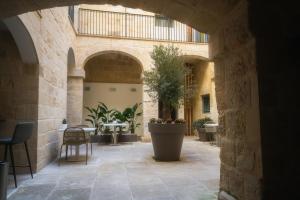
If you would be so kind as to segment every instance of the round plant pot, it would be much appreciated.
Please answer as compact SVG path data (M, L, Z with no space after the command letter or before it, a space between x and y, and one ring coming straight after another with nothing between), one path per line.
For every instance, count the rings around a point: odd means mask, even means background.
M200 141L208 141L208 138L206 133L206 129L204 128L198 128L197 126L197 131L199 138Z
M151 134L152 141L154 152L154 159L160 161L178 161L180 158L181 151L184 135L186 132L187 128L186 124L165 124L149 123L148 125L149 131Z

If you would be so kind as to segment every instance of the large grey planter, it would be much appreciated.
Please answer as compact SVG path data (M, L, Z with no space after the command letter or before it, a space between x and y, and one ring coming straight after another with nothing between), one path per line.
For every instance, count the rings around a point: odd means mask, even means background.
M152 141L154 152L154 159L158 160L159 161L178 161L180 158L181 151L184 135L187 129L187 128L186 124L165 124L149 123L148 125L149 131L151 134Z
M7 184L8 168L8 163L6 162L2 162L1 160L0 165L0 200L6 200L7 198L6 199L7 193Z

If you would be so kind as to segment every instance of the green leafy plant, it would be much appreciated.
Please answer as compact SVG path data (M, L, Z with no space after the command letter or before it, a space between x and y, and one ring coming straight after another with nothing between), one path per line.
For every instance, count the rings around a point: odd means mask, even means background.
M156 118L151 118L149 121L149 123L156 123Z
M191 95L194 90L185 90L184 86L185 84L185 76L191 72L189 69L184 66L184 62L179 49L173 46L154 46L153 52L151 53L151 57L154 61L154 68L149 71L144 71L144 81L148 88L146 91L154 102L162 101L163 109L163 119L167 119L171 118L171 114L172 110L177 109L183 102L183 98Z
M87 109L89 111L88 118L85 119L85 121L89 122L93 125L92 126L96 128L95 134L97 135L98 133L99 126L101 122L101 115L99 106L95 107L97 108L85 107L85 109Z
M184 119L177 119L173 122L176 124L182 124L186 123L186 120Z
M192 124L192 125L194 129L199 128L205 128L205 124L208 122L212 122L214 121L210 118L206 117L201 119L195 120Z
M84 120L89 122L93 125L92 126L96 128L96 134L98 133L99 129L102 129L104 123L109 123L115 120L114 112L116 112L113 110L108 108L104 103L100 102L99 103L96 108L85 107L89 112L88 118ZM109 127L105 127L107 128L103 131L105 132L107 132L109 131Z
M138 112L138 108L143 104L141 103L137 103L130 107L126 108L123 112L123 116L127 119L126 120L129 124L129 128L131 132L131 133L135 133L136 128L138 128L141 124L137 122L138 116L139 118L142 114L142 112Z

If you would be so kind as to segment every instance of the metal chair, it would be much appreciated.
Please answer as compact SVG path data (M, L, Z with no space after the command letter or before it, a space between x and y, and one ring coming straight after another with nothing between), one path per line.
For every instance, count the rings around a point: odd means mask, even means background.
M90 138L88 134L81 128L77 127L69 127L71 128L67 128L64 132L63 138L63 142L60 149L60 159L61 161L61 157L62 149L63 145L66 145L66 159L65 157L66 161L68 157L68 146L74 146L72 145L78 146L84 144L86 145L86 163L87 165L88 153L88 144L90 140ZM59 161L59 165L60 165L60 161Z
M14 179L15 183L15 187L17 187L17 183L15 167L29 167L32 179L33 177L32 168L28 149L27 140L31 137L33 130L34 123L32 122L20 122L16 124L15 130L13 136L11 137L0 138L0 145L5 145L4 160L7 161L7 154L8 148L9 148L11 160L11 164L12 166ZM13 150L12 146L16 144L20 144L24 142L28 162L28 166L15 166Z
M82 128L89 128L89 126L84 124L80 124L82 125L78 125L75 127ZM92 142L90 138L91 150L91 156L92 154ZM72 152L72 147L71 150Z

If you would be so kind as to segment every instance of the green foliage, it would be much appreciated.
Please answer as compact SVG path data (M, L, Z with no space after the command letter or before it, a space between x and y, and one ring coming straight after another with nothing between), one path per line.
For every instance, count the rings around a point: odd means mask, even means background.
M184 62L181 55L179 49L173 46L154 46L153 53L152 51L151 56L154 61L154 68L149 71L144 71L144 81L148 88L146 91L154 102L162 101L163 105L169 108L173 108L177 109L183 101L182 101L187 92L193 92L191 91L185 91L184 87L185 81L185 77L190 71L184 66Z
M177 119L173 122L176 124L182 124L186 123L186 120L184 119Z
M195 121L194 121L192 125L194 129L199 128L205 128L205 126L204 125L208 122L212 122L214 121L210 118L206 117L205 118L199 119Z
M103 123L109 123L113 121L115 119L114 114L114 110L109 110L107 106L104 103L100 102L99 103L96 108L85 107L89 112L88 118L84 120L89 122L93 125L92 126L96 128L96 134L98 133L98 129L101 128Z
M109 109L104 103L100 102L99 103L96 108L93 108L85 107L90 113L87 119L84 119L87 121L91 123L93 127L96 127L98 131L98 129L102 129L104 123L110 123L116 120L121 123L128 122L129 126L129 128L133 134L135 131L135 129L141 125L140 123L136 123L137 118L141 116L143 112L137 112L138 109L141 104L142 103L137 103L131 107L126 108L123 112L113 109ZM106 132L105 133L109 132L109 127L106 127L106 129L102 131ZM118 128L122 129L122 126Z
M126 108L122 113L118 112L116 118L122 119L123 121L121 122L128 122L129 124L129 128L131 132L131 133L135 133L135 129L141 125L140 123L136 123L138 116L139 118L142 114L142 112L137 112L138 108L142 105L141 103L137 103L130 107Z

